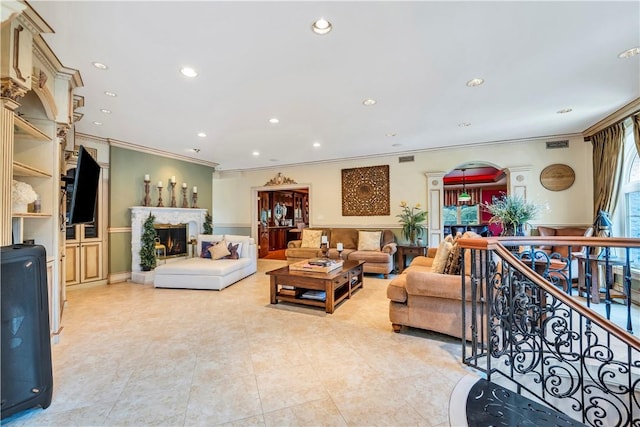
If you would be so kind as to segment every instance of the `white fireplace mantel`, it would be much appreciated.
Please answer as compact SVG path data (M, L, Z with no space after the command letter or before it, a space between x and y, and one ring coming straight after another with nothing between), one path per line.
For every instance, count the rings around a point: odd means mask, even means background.
M196 237L197 235L202 233L207 209L183 208L151 207L130 207L131 213L131 232L132 274L141 271L140 258L141 239L144 221L148 218L149 214L155 216L154 223L161 224L187 224L187 235Z

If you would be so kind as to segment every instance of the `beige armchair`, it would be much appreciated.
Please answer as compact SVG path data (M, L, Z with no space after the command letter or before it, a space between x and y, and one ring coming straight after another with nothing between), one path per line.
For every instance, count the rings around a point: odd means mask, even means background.
M459 338L463 338L462 315L463 311L462 298L462 279L458 269L452 274L434 272L434 262L436 262L438 249L430 247L426 257L419 256L415 258L404 272L389 283L387 290L387 295L390 300L389 311L389 316L394 332L400 332L403 326L419 328L438 332ZM466 296L465 300L470 301L471 293L471 281L469 276L471 259L468 251L465 257L465 270L467 274L464 279ZM465 339L471 340L471 304L465 304L466 324L464 330ZM456 244L450 254L451 261L460 254ZM472 232L467 232L464 237L480 237Z

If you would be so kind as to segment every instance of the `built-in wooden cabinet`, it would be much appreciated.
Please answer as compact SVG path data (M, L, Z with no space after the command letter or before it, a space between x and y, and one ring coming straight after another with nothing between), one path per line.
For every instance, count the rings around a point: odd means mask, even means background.
M103 266L103 246L102 241L82 240L67 242L65 247L66 269L65 285L73 285L87 283L104 279ZM79 228L83 228L83 226L75 226Z
M65 167L67 176L74 176L77 159L77 151L82 144L92 157L100 164L101 168L95 211L95 218L93 222L84 224L72 225L67 224L65 232L66 243L65 248L66 268L65 285L70 286L89 283L93 284L107 283L107 238L106 216L108 199L105 194L108 194L109 148L107 143L96 138L78 134L75 139L75 146L70 147L65 153ZM67 198L67 213L70 207L70 198Z
M98 234L99 227L94 224L84 225L67 226L67 237L71 236L71 239L67 239L65 247L66 269L66 277L65 281L66 285L74 285L104 280L103 253L103 245L102 238Z
M27 211L16 211L17 206L12 203L11 221L12 243L32 243L44 246L46 251L48 292L49 298L50 332L55 343L61 328L61 316L65 298L64 290L61 284L62 265L60 248L63 237L60 232L59 212L60 186L60 165L61 149L56 136L57 124L47 116L46 107L34 91L30 91L23 97L21 105L15 109L13 142L12 179L30 185L38 196L38 203L27 205Z
M62 148L68 133L73 127L73 90L82 84L78 71L64 67L40 35L53 31L29 5L21 3L22 12L3 21L0 28L3 48L0 54L0 63L7 65L0 68L1 101L0 120L0 147L2 166L0 173L0 245L8 245L26 242L42 245L46 252L50 324L52 341L57 343L62 327L62 312L65 301L64 220L63 191L60 180L63 161ZM13 180L29 184L38 195L39 203L30 205L25 211L12 201L12 186Z

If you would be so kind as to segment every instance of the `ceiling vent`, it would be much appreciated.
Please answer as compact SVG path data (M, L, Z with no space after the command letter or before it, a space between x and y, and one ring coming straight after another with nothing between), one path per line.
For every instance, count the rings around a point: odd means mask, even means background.
M546 144L546 148L549 149L568 148L569 146L569 140L560 140L556 141L547 141Z
M399 163L412 162L414 161L414 156L412 155L408 155L410 156L401 156L397 159L399 159Z

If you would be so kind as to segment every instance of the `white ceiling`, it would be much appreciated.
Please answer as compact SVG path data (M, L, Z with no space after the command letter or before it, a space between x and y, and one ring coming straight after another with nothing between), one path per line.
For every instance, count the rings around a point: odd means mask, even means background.
M140 145L219 164L218 170L249 169L498 141L577 134L640 96L640 56L619 60L618 53L640 45L640 1L494 2L367 2L261 2L167 1L158 2L34 1L28 2L56 32L43 36L64 65L79 70L85 84L75 92L85 97L84 116L75 128L78 132ZM313 21L322 15L335 26L329 35L317 36L309 30ZM186 64L196 69L200 75L191 81L178 72ZM484 85L470 89L464 83L477 76L486 80ZM93 60L109 65L107 72L92 67ZM366 108L361 102L370 97L378 104ZM574 110L566 115L555 113L566 107ZM115 99L104 95L105 90L118 93ZM279 117L279 125L269 124L270 117ZM103 107L112 111L109 115L99 112ZM207 138L195 135L202 130Z

